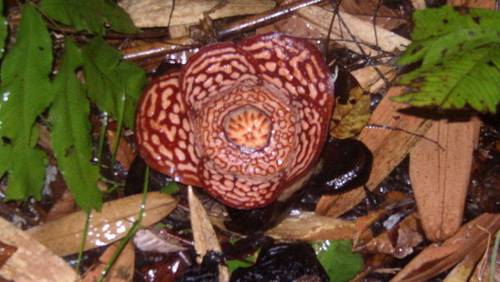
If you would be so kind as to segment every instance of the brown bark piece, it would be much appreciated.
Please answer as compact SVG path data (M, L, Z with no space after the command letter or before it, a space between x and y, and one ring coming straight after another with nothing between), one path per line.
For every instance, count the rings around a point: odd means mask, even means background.
M391 101L391 97L397 96L404 92L404 87L392 87L371 116L369 124L374 124L389 127L394 129L373 128L365 127L362 131L358 139L362 141L372 152L374 157L373 161L374 165L369 179L366 185L371 190L375 188L404 158L412 147L421 139L421 135L425 133L430 126L431 122L427 120L401 111L409 106ZM316 212L325 215L336 217L348 211L361 201L365 197L365 193L361 187L340 195L323 196L320 200L316 208Z
M122 238L127 232L137 217L142 201L142 195L135 195L105 203L100 212L92 212L88 235L84 249L85 250L109 244ZM63 256L78 252L80 246L86 218L86 212L80 211L68 215L58 219L27 230L29 234L46 246L58 255ZM141 223L144 226L148 226L157 222L169 214L176 206L176 201L170 196L156 192L148 193L144 211L144 216Z
M48 249L35 240L25 232L24 232L2 218L0 218L0 241L6 244L17 247L17 250L10 257L0 269L0 279L12 280L18 282L38 281L39 282L59 281L63 282L65 281L72 282L77 281L77 275L70 266L65 263L61 258L55 255Z
M401 270L390 282L395 282L399 281L412 282L426 281L442 272L446 271L456 264L460 262L469 255L479 250L484 251L491 240L491 234L495 234L500 228L500 214L491 214L485 213L460 228L458 232L440 245L436 244L432 244L425 249Z
M422 140L413 148L410 157L410 176L423 228L428 239L435 241L443 240L454 234L462 224L466 194L469 183L473 157L473 153L479 133L480 122L476 119L464 122L449 122L445 120L435 121L425 136L428 140ZM429 141L434 139L437 143Z

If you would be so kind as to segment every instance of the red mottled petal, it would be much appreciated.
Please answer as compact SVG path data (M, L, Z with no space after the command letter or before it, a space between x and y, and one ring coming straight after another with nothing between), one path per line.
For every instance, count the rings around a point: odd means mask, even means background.
M139 152L149 166L158 171L172 177L177 181L187 184L199 186L202 184L198 175L198 170L199 158L196 154L194 148L194 137L191 126L186 115L186 109L179 90L179 72L164 75L153 81L145 92L139 104L136 120L136 135Z
M270 180L255 178L240 178L230 175L222 174L215 170L204 167L201 172L202 178L205 182L205 189L212 195L220 201L229 206L241 209L250 209L267 205L275 200L275 199L279 194L280 179L268 179Z
M328 128L334 102L333 95L333 80L330 75L328 68L316 47L305 40L280 34L275 33L255 36L242 41L239 45L247 52L251 53L258 65L259 75L264 80L288 91L292 97L292 107L298 111L296 133L299 140L298 145L295 149L297 153L295 159L290 165L287 178L288 183L295 181L311 168L318 158L328 133Z
M250 62L251 58L240 52L235 44L229 42L214 44L203 48L189 59L187 65L183 68L181 89L185 97L186 104L189 109L198 110L204 105L204 101L208 101L222 92L232 87L235 82L247 79L256 79L255 75L256 71L252 63Z

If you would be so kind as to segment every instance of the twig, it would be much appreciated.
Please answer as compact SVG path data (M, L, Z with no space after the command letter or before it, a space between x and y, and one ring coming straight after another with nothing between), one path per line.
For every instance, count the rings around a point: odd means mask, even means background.
M265 25L272 23L302 8L321 3L326 2L326 0L304 0L279 7L270 11L250 17L241 21L236 22L228 25L224 27L218 31L216 31L216 35L218 39L225 38L234 35Z

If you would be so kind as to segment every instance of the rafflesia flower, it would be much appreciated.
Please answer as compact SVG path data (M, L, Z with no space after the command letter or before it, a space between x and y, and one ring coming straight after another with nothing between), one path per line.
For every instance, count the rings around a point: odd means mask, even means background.
M217 43L203 48L189 59L188 63L179 71L167 74L153 81L145 92L138 108L136 127L136 136L140 154L151 168L172 177L179 182L200 187L225 204L235 208L248 209L266 206L272 202L285 190L311 170L318 158L326 138L333 105L333 80L324 61L316 48L305 40L279 34L266 34L250 37L238 43Z

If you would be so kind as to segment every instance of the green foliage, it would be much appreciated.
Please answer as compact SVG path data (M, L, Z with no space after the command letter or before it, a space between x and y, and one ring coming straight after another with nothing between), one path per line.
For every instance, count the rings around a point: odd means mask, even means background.
M460 13L448 6L437 9L425 9L414 13L415 28L412 34L413 42L401 57L398 64L405 65L421 62L420 67L400 77L400 83L409 86L413 91L402 96L394 98L394 100L411 104L415 106L438 106L444 109L459 109L468 105L478 111L495 113L497 105L500 101L500 14L493 11L477 9L471 9Z
M76 76L76 71L78 67L82 65L82 59L81 52L75 44L70 40L66 40L65 47L65 53L57 76L54 81L54 85L55 99L50 111L50 119L52 126L52 143L58 166L69 188L73 195L77 195L76 200L81 209L88 210L95 208L99 209L102 203L101 193L97 187L97 181L99 177L98 168L90 163L92 156L92 145L90 135L89 111L90 105L85 93L85 89Z
M176 182L172 181L173 182L170 182L161 189L160 192L166 194L170 194L170 195L178 192L180 188Z
M363 259L361 255L352 252L352 243L348 240L338 240L332 241L328 240L314 244L313 247L315 248L318 259L326 271L331 282L339 282L348 281L361 271L363 266Z
M114 30L124 33L135 33L137 30L129 16L122 8L118 6L111 0L42 0L40 7L43 13L61 23L75 27L78 31L82 30L101 35L105 34L105 24L107 24Z
M33 3L23 5L21 22L18 27L14 46L7 52L2 64L0 92L0 176L8 175L7 199L25 199L31 196L40 199L47 161L44 153L36 147L38 143L38 127L34 126L38 118L48 117L50 123L52 147L60 172L80 207L87 211L93 208L99 209L102 203L102 196L97 186L97 181L100 176L98 167L91 164L93 149L91 139L91 125L89 119L90 104L86 90L101 109L108 111L116 117L119 123L132 127L138 97L146 80L144 72L133 64L123 61L120 53L107 45L103 39L96 37L82 52L72 40L66 39L64 56L58 65L57 74L52 83L50 77L53 66L52 41L43 18ZM74 25L78 29L85 29L102 35L105 31L104 24L109 24L115 30L126 32L136 31L128 16L110 0L74 1L59 1L43 0L42 5L42 12L66 24ZM76 74L84 68L87 83L83 86ZM6 33L5 26L0 25L0 39L2 48ZM0 0L0 12L4 2Z
M3 1L4 0L0 1L0 59L4 52L5 42L7 34L7 22L4 16L3 15Z
M101 38L96 38L86 46L83 50L84 69L90 98L96 103L101 110L111 113L117 119L123 118L124 125L132 129L134 126L134 121L136 105L142 89L146 81L145 72L134 64L122 60L122 55L115 49L111 47Z
M52 49L50 37L42 18L38 13L33 5L27 4L23 8L21 21L17 31L16 43L6 56L2 64L0 92L2 97L0 101L0 136L9 140L8 144L3 144L0 153L0 159L7 160L1 169L8 172L9 176L7 195L8 199L22 199L31 196L39 199L45 173L44 165L46 161L43 153L34 147L38 138L38 133L34 126L35 120L49 105L52 100L52 95L49 75L52 65Z

